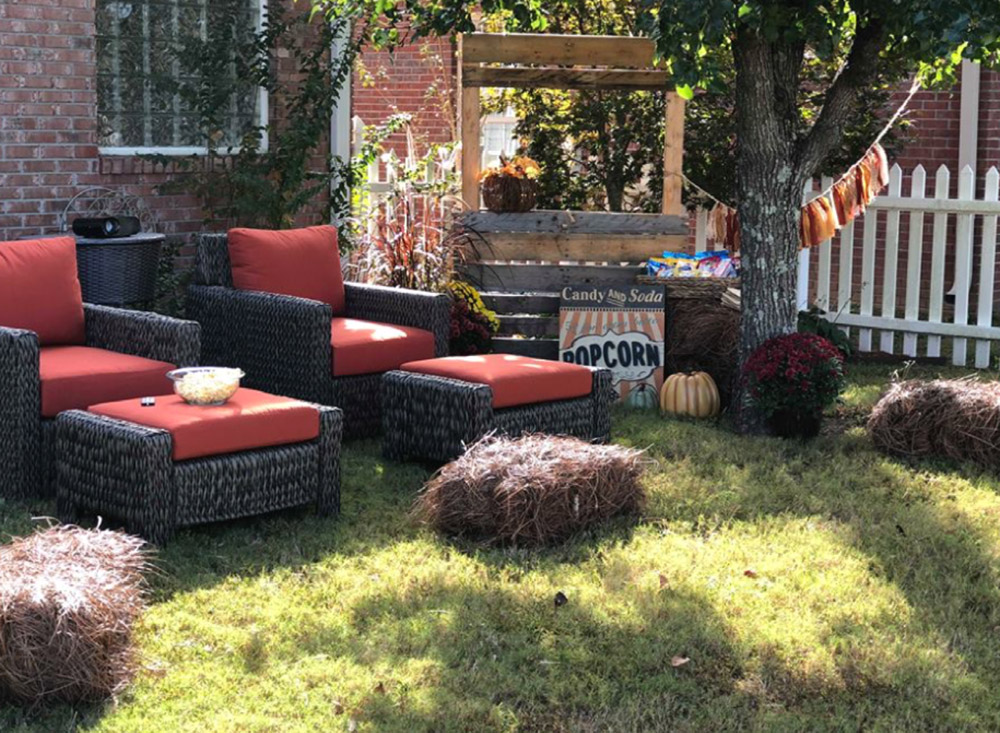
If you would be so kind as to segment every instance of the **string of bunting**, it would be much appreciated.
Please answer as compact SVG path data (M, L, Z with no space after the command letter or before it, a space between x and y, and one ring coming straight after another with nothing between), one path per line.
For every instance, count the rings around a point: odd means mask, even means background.
M837 231L858 217L889 182L889 166L887 156L881 142L905 112L910 102L920 87L919 81L915 79L905 99L862 157L829 187L802 206L800 224L800 248L810 248L832 238ZM682 181L715 203L708 216L708 235L730 252L738 252L740 245L740 227L737 210L722 201L680 173Z

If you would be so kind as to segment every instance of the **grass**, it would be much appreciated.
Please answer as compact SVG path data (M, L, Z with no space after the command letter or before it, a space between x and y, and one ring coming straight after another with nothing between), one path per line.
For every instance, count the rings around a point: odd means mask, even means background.
M306 510L185 532L160 554L152 604L138 633L144 669L132 690L114 705L36 710L0 708L2 731L431 731L947 731L1000 729L1000 589L1000 480L976 468L898 461L875 453L861 426L890 370L859 366L831 431L808 445L736 436L712 424L668 421L651 414L618 413L614 440L647 448L657 463L648 476L649 507L639 522L623 520L560 547L538 552L491 550L452 543L412 524L408 507L426 475L421 467L383 462L375 442L350 444L345 452L343 514L338 520L318 520ZM0 530L6 537L31 530L33 516L54 511L50 504L0 506ZM558 591L569 599L557 608Z

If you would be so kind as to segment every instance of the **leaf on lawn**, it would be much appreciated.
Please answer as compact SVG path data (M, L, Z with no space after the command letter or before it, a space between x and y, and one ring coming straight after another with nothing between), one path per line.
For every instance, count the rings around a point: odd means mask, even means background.
M665 575L661 573L658 577L659 577L659 588L662 589L668 586L668 580Z
M744 576L748 577L749 578L757 578L758 574L755 570L751 569L746 569L744 572Z
M335 700L332 704L332 711L334 715L341 715L344 711L344 707L340 700Z
M689 663L690 659L687 657L678 655L671 658L671 667L677 668L685 665Z
M569 601L567 597L561 590L555 594L554 601L554 607L558 608L564 605Z
M384 683L385 682L379 681L375 687L374 691L379 694L385 694L386 691Z

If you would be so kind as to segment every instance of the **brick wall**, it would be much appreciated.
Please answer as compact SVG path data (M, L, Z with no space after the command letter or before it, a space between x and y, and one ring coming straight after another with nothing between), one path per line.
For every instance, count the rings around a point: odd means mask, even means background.
M90 186L122 188L143 198L156 215L162 232L182 238L204 228L200 203L192 196L160 194L155 187L172 177L173 170L139 158L98 155L95 31L95 0L0 0L0 241L58 231L58 216L72 196ZM320 201L300 218L300 223L316 223L326 214ZM295 61L283 56L277 60L278 72L288 77ZM324 167L326 148L319 151L311 164ZM271 119L281 121L280 105L272 104Z
M456 139L455 86L457 63L452 42L446 39L425 39L398 49L394 53L366 51L353 78L352 99L352 114L358 116L367 124L378 124L394 113L405 112L414 115L413 129L416 133L419 150L424 151L426 143L443 143ZM390 140L390 146L400 155L405 154L406 142L405 134L399 133Z

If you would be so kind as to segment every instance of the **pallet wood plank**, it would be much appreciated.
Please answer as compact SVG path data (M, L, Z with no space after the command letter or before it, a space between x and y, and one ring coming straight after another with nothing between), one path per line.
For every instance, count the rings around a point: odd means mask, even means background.
M460 95L461 99L460 118L460 132L462 145L461 158L462 188L462 198L466 205L472 208L478 208L480 203L480 187L479 178L481 162L480 120L481 110L479 90L475 88L468 89L462 88Z
M610 262L641 262L664 251L683 248L686 243L686 237L679 235L648 235L580 234L576 233L548 234L509 232L487 233L482 239L474 238L470 243L469 254L479 260L538 260L550 262L571 261Z
M493 347L495 352L500 353L512 354L550 360L558 360L558 339L524 339L493 337Z
M536 210L522 213L497 213L486 211L468 211L459 216L461 223L475 231L484 234L490 232L581 233L629 235L634 234L688 235L688 222L686 216L587 211Z
M499 335L522 335L532 337L558 338L559 332L559 318L552 315L501 315L497 317L500 322Z
M465 277L481 289L520 292L553 291L569 285L630 286L635 285L635 278L640 272L639 267L609 265L605 266L576 264L562 265L513 264L504 263L479 263L468 265L464 269Z
M487 307L499 314L558 314L560 305L558 293L548 293L516 294L484 291L479 293Z
M685 215L685 207L683 201L683 179L682 175L684 154L684 146L685 100L674 92L669 92L666 96L665 110L663 188L661 210L663 214L674 215Z
M643 68L651 66L654 60L655 44L650 38L611 36L587 36L544 34L502 34L472 33L462 36L466 62L483 63L573 65L630 67Z
M924 229L924 211L915 210L910 213L909 222L909 240L907 252L907 278L904 311L904 318L908 321L917 321L919 317L921 294L921 278ZM926 186L926 172L922 165L918 165L913 171L911 179L911 199L924 199ZM918 356L918 334L905 331L903 339L903 353L907 356L914 357Z
M479 87L502 88L587 89L603 89L665 91L671 88L672 76L669 72L659 70L609 69L574 69L559 67L489 67L465 65L463 69L463 86L467 89Z

